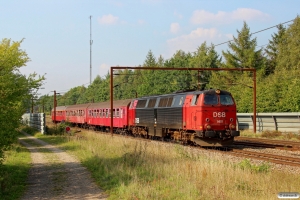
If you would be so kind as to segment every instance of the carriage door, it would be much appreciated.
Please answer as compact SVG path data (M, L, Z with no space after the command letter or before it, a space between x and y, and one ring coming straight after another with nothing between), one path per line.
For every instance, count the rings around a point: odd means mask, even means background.
M197 106L199 101L200 101L200 94L197 94L193 96L191 103L191 124L193 129L196 129L198 125L199 128L201 121L200 123L201 115L201 114L199 106Z
M154 124L154 134L156 137L156 133L157 119L157 109L154 109L154 122L153 120Z

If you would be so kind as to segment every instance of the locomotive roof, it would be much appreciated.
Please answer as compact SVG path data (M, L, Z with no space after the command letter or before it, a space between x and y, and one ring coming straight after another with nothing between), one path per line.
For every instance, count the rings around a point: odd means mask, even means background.
M106 101L108 102L91 103L88 107L89 109L104 108L110 108L111 104L110 106L110 101ZM113 104L114 108L119 107L128 106L131 101L131 99L127 99L125 100L118 100L113 102Z
M210 89L206 90L200 90L184 91L180 91L168 94L156 95L150 96L146 96L138 98L135 99L145 99L161 97L170 96L186 95L191 94L203 94L201 93L210 94L215 94L216 90L217 89ZM220 94L229 94L231 93L224 90L220 90Z

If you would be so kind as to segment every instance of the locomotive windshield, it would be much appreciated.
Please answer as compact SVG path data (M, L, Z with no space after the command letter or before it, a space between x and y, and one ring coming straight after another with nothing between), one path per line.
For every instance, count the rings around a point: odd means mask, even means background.
M224 94L225 95L220 95L220 101L221 105L233 105L234 103L234 102L231 96L230 95Z
M218 103L218 96L215 94L206 94L204 98L204 104L211 105L217 105Z

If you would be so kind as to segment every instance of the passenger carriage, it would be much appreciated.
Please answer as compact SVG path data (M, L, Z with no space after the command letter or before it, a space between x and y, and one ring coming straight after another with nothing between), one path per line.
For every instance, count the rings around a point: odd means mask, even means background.
M86 125L87 119L87 112L86 114L87 108L90 104L79 104L77 105L71 105L66 107L66 121L71 123L77 125L84 127Z
M98 129L103 130L105 130L109 128L111 123L110 119L111 115L111 107L110 102L102 102L100 103L92 103L88 106L87 111L87 124L93 126ZM114 128L119 129L127 128L128 124L128 108L131 100L116 100L118 101L114 101L113 116L113 122Z
M66 116L65 117L66 113L66 106L59 106L57 107L56 108L56 114L55 118L57 119L54 119L54 109L52 109L51 114L52 122L54 122L55 123L64 121Z

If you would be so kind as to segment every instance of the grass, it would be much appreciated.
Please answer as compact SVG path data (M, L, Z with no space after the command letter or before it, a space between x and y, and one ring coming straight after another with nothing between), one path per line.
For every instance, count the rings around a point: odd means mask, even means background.
M231 199L277 199L278 192L300 192L300 175L272 170L269 163L255 164L247 159L234 162L217 154L198 153L188 147L177 145L164 145L160 143L139 141L132 139L88 132L66 135L61 134L49 135L43 135L27 127L26 131L47 142L62 148L79 158L84 166L90 170L97 184L109 194L109 199ZM0 184L1 188L0 199L19 199L26 188L27 173L30 167L30 156L28 151L16 143L11 150L6 152L7 157L0 169ZM57 185L54 192L60 193L60 185L63 180L62 174L58 171L55 177L58 178ZM283 135L260 133L254 136L263 137L279 138ZM54 160L52 167L59 167Z
M242 131L241 132L241 136L249 137L262 138L276 139L281 140L286 140L299 141L300 143L300 132L298 133L283 132L279 131L273 131L267 130L262 132L254 133L250 130L244 130Z
M10 200L15 199L19 199L27 187L26 183L29 170L31 166L30 163L31 161L30 154L26 148L18 144L14 144L11 149L5 152L5 158L3 165L0 165L0 199Z
M100 134L96 134L91 132L84 132L73 136L56 136L38 135L39 138L56 145L66 150L80 159L83 165L87 167L91 172L98 185L109 194L109 199L234 199L277 199L278 192L299 192L300 184L300 175L271 170L268 163L264 163L257 165L246 159L239 162L233 162L217 154L198 153L188 147L177 145L164 145L154 142L137 141L133 139Z

